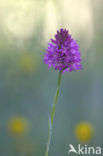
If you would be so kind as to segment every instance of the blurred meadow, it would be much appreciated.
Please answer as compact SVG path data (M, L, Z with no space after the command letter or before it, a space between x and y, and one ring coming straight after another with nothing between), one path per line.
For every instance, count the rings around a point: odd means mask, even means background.
M58 71L54 71L54 68L49 69L43 62L44 54L48 43L59 28L67 28L69 31L77 41L80 47L80 50L82 54L82 60L83 70L78 72L65 73L63 76L61 90L55 116L52 139L49 156L68 156L69 144L72 144L76 146L80 143L83 144L85 143L92 146L103 146L103 103L103 74L102 70L103 62L103 23L102 19L103 13L103 0L25 0L0 0L0 156L43 156L45 150L48 134L48 120L57 84Z

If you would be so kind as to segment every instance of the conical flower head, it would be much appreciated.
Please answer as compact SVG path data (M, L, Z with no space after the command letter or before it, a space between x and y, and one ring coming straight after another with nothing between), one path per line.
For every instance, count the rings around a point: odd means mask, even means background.
M71 71L69 72L73 71L80 70L82 69L82 65L80 64L81 60L81 52L80 54L78 43L77 45L76 40L74 40L68 32L68 30L64 29L59 29L61 30L56 32L58 33L55 35L55 39L51 39L51 43L48 43L48 48L44 56L44 62L49 65L48 66L49 68L53 66L55 70L59 70L63 71L63 73L66 71Z

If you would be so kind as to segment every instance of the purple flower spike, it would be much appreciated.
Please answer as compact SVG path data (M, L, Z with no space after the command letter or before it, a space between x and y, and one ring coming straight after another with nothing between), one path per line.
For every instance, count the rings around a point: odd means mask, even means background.
M63 72L64 74L64 72L80 70L82 69L82 65L80 64L81 60L81 55L80 53L78 44L76 42L71 36L68 32L68 30L64 29L59 29L61 30L56 32L58 33L55 35L55 39L51 39L51 43L48 44L48 48L44 56L44 61L46 65L47 63L49 68L53 66L55 70L59 70Z

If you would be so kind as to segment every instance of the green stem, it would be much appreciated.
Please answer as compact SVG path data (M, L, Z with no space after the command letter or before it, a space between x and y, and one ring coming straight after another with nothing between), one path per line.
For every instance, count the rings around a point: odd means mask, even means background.
M46 148L45 156L48 156L50 146L52 131L52 129L54 118L56 107L56 105L58 101L59 94L61 81L62 71L60 71L59 74L58 80L58 84L56 94L54 98L53 107L52 108L51 115L49 120L48 129L48 140Z

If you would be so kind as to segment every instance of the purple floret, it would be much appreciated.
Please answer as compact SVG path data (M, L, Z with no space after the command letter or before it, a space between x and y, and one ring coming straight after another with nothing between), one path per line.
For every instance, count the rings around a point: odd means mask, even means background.
M80 64L81 60L81 53L80 53L78 44L76 42L71 36L68 32L68 30L64 29L59 29L61 30L56 32L58 33L55 35L55 39L51 39L51 43L48 44L48 48L44 56L44 61L46 65L47 63L49 68L53 66L55 70L59 70L64 72L80 70L82 69L82 65Z

